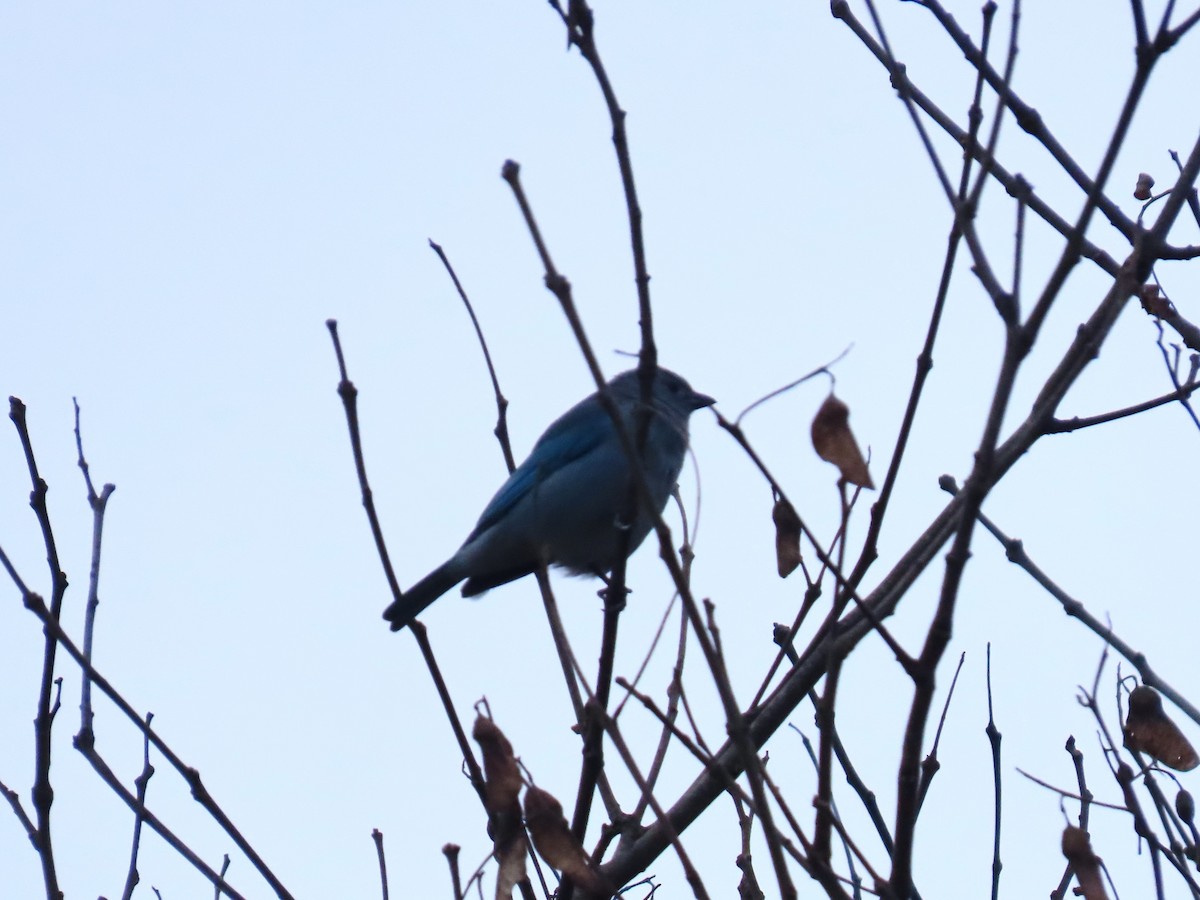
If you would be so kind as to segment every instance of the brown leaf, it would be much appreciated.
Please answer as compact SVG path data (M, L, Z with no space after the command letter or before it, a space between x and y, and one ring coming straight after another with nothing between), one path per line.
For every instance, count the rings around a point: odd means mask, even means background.
M516 803L523 784L510 742L492 720L479 715L474 723L472 735L482 750L488 805L490 812Z
M498 864L496 887L496 900L511 900L514 887L526 878L526 844L524 830L518 829L503 840L498 836L494 843L494 854Z
M1161 294L1158 284L1148 283L1143 285L1139 292L1139 297L1141 305L1145 312L1158 318L1171 318L1174 314L1173 304Z
M1193 822L1195 814L1195 804L1194 799L1190 793L1186 790L1181 788L1176 795L1175 804L1175 808L1177 813L1183 821L1189 824Z
M1087 900L1107 900L1107 896L1103 883L1099 859L1092 850L1088 833L1076 826L1067 826L1062 835L1062 852L1072 867L1079 885L1077 893Z
M800 549L801 525L799 517L791 503L785 498L779 496L774 505L772 516L776 529L775 541L778 573L781 578L785 578L798 567L802 560Z
M1152 195L1152 190L1155 180L1147 173L1139 173L1133 196L1140 201L1145 201L1150 199Z
M1145 685L1140 685L1129 694L1129 707L1124 728L1125 745L1132 751L1146 753L1161 763L1179 771L1188 771L1200 764L1200 757L1179 728L1164 712L1161 698L1155 690Z
M526 839L522 822L519 796L523 782L509 741L491 719L478 715L474 725L472 735L481 748L485 778L485 794L489 816L489 832L494 842L494 853L499 865L495 896L500 900L511 898L513 886L525 878Z
M593 867L587 854L571 832L563 813L561 805L553 795L535 786L531 786L526 792L524 804L526 825L535 848L547 863L569 877L578 885L590 893L610 893L603 888L603 879Z
M820 457L838 467L843 481L868 489L874 488L866 463L848 424L849 407L832 394L824 401L813 420L811 430L814 448Z

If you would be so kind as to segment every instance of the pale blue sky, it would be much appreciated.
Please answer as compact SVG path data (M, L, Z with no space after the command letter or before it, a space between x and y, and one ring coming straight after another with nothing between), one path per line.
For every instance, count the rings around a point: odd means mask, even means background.
M369 470L402 584L411 583L454 551L503 476L489 386L469 323L426 239L442 242L475 302L509 399L514 451L522 457L545 425L591 387L499 169L513 158L607 371L628 366L613 350L637 350L636 306L622 199L599 91L549 8L533 1L501 4L7 4L0 16L0 388L26 401L70 588L67 627L80 632L91 528L71 439L71 396L79 397L93 477L118 485L108 514L96 662L192 766L297 897L377 897L372 827L382 829L401 896L449 896L442 844L460 842L467 871L487 854L485 824L411 636L390 634L378 615L389 600L357 495L325 318L338 318L360 400ZM717 399L725 415L855 345L836 376L878 480L887 464L940 269L950 214L884 72L823 4L619 4L597 8L600 48L626 110L644 214L661 360ZM1049 893L1060 873L1058 799L1018 778L1014 765L1070 785L1063 740L1074 732L1089 756L1094 791L1111 800L1090 721L1074 703L1074 685L1090 682L1100 648L982 537L968 572L951 655L967 654L919 844L918 881L925 897L981 896L989 879L991 786L982 688L985 641L992 639L998 725L1005 734L1005 889L1011 897ZM1177 687L1196 694L1192 578L1195 430L1177 409L1047 442L1022 461L986 507L1062 585L1116 625ZM571 803L579 747L532 581L471 601L448 595L425 616L463 717L482 694L540 785ZM703 487L695 590L715 603L743 703L772 656L770 623L790 617L804 584L775 577L768 490L730 440L704 413L693 419L693 445ZM936 477L966 474L1000 358L1001 327L966 268L957 275L928 392L875 572L878 578L945 502ZM1127 3L1026 4L1017 86L1087 169L1095 168L1133 68ZM68 666L53 775L60 872L68 897L120 895L132 818L70 747L78 701L76 672ZM840 725L890 818L896 752L911 690L879 641L870 639L845 672ZM1130 214L1138 171L1171 182L1170 147L1186 154L1195 138L1196 45L1185 43L1162 64L1110 191ZM835 475L810 450L807 425L826 388L812 384L752 414L747 432L819 534L836 528ZM11 589L0 595L0 778L28 796L41 634ZM1070 416L1113 409L1169 390L1149 320L1132 308L1062 411ZM893 41L915 80L961 120L973 83L967 67L914 4L884 4ZM40 591L47 581L19 448L11 428L0 441L0 543ZM1017 415L1106 286L1086 264L1078 269L1018 387ZM654 552L636 554L619 673L632 674L669 595ZM732 814L722 805L687 836L716 896L730 896L738 876ZM213 865L230 849L162 765L148 799ZM1082 200L1011 121L1005 124L1005 160L1070 215ZM147 835L139 896L208 897L202 880ZM1135 896L1149 877L1125 817L1099 814L1100 852ZM600 620L592 583L555 579L580 658L593 668ZM39 866L12 815L0 815L5 898L37 895ZM814 779L798 740L786 731L770 744L772 771L803 810ZM128 780L141 768L137 733L101 704L97 745ZM893 627L910 648L925 633L941 563L918 586ZM1007 273L1014 211L993 185L981 229ZM1037 287L1060 244L1031 224L1026 284ZM1160 272L1185 313L1197 276L1178 264ZM715 741L722 730L697 658L692 686ZM268 895L243 859L235 859L229 880L252 897ZM653 866L669 897L687 895L674 861ZM1091 236L1121 259L1121 240L1099 221ZM952 3L961 24L977 33L977 4ZM1181 221L1177 243L1197 242L1194 225ZM663 798L695 774L685 762ZM648 685L665 685L666 658Z

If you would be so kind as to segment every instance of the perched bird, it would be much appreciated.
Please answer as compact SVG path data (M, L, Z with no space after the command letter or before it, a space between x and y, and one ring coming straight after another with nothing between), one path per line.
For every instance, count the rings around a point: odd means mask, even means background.
M632 525L626 524L633 472L610 415L595 392L554 421L538 440L528 457L511 475L488 504L471 534L453 556L392 603L383 614L395 631L404 627L440 596L465 579L462 595L471 597L534 572L542 564L562 566L574 574L602 575L613 568L624 545L631 554L651 531L651 519L639 506ZM678 374L659 368L654 376L649 405L649 430L641 450L641 464L655 511L663 510L682 468L688 442L688 418L694 411L712 405L715 399L695 391ZM605 386L629 435L636 445L639 413L644 408L638 373L632 369L614 378ZM627 544L622 544L621 530L629 529Z

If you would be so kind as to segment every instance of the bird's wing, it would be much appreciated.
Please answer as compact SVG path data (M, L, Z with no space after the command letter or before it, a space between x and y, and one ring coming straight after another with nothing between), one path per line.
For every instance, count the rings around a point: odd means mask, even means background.
M486 507L467 542L496 523L541 482L566 466L588 454L612 434L611 419L593 396L582 401L550 425L535 445L528 458L515 470Z

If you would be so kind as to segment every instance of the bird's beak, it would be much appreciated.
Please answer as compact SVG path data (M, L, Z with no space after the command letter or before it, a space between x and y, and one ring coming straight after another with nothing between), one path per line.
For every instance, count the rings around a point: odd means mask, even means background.
M716 399L710 396L694 391L691 400L693 410L698 410L702 408L710 407L716 403Z

